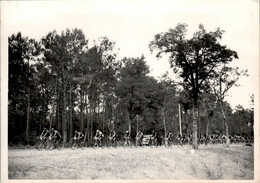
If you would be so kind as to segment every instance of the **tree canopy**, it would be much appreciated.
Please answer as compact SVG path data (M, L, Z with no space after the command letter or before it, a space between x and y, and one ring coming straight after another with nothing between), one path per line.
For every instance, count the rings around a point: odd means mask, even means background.
M201 25L191 38L186 38L187 30L187 24L178 24L174 29L155 35L149 46L152 51L157 51L157 57L168 55L172 70L182 79L181 83L174 81L167 73L159 78L152 77L145 56L119 59L117 55L117 45L107 37L101 37L90 45L88 39L80 29L64 30L60 34L55 31L50 32L39 41L23 37L21 33L11 35L8 40L9 55L8 126L9 144L25 143L34 144L36 137L42 132L43 128L55 128L60 132L66 145L69 139L73 137L75 129L85 133L85 140L90 142L97 128L107 134L113 128L121 138L126 130L131 131L133 135L140 130L149 135L154 129L160 136L164 136L167 131L172 131L175 137L181 131L184 135L193 132L194 138L203 133L209 133L225 134L225 129L221 120L221 109L225 110L230 127L230 134L243 133L249 135L253 129L244 123L253 123L253 109L243 109L239 107L233 112L228 103L223 102L221 107L216 102L217 94L216 90L221 86L218 79L222 78L221 82L228 85L228 89L236 84L243 72L230 68L227 64L238 57L236 52L220 44L220 40L224 32L218 28L213 32L209 32ZM239 122L240 128L235 127ZM223 97L218 100L224 101Z

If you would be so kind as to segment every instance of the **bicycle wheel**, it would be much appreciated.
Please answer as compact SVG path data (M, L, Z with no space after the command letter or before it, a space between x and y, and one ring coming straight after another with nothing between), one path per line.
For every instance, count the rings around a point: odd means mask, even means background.
M167 149L169 146L169 142L166 138L164 144Z
M86 147L87 147L87 145L86 141L83 140L80 144L80 146L82 150Z
M44 149L45 145L44 144L40 139L39 141L37 141L36 145L36 149L40 151Z
M95 150L98 146L97 140L96 142L95 140L92 146Z
M106 144L107 149L108 148L112 147L112 143L109 139Z
M61 139L57 141L56 143L56 147L59 151L60 150L63 148L63 144Z
M124 148L126 148L128 144L126 140L123 145Z
M78 142L75 140L72 145L71 148L73 150L74 150L78 148Z
M47 145L46 149L49 150L53 150L54 149L54 145L52 140L49 140L47 144Z
M182 141L183 140L178 140L177 147L182 147L183 146Z

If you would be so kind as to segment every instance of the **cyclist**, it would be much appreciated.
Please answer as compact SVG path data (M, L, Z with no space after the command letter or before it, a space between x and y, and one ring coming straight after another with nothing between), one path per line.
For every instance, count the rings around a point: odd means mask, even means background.
M101 142L103 137L104 137L103 133L101 131L97 130L96 133L95 137L94 138L98 143L99 141L99 143L101 147Z
M48 129L46 128L44 128L40 136L40 140L45 140L48 136L49 134L50 136L50 133Z
M76 131L75 132L74 139L78 141L84 137L84 134L80 132Z
M115 146L116 134L117 133L113 130L111 130L109 136L108 135L108 139L112 145L113 142Z
M53 138L54 141L60 139L61 139L61 135L60 134L56 129L55 131L53 127L50 132L50 133L49 137L51 141Z
M164 141L165 145L169 146L170 144L171 146L172 137L173 139L173 134L171 132L167 131L165 137ZM163 138L163 137L162 136L162 138Z
M177 135L178 144L182 146L183 145L184 137L184 136L179 133Z
M171 139L173 138L173 134L171 132L167 131L166 136L166 138Z
M143 138L143 134L140 130L137 134L136 139L136 145L142 145L142 143L141 143Z
M125 144L124 144L126 147L127 143L130 147L130 143L131 135L129 131L126 131L124 138L125 140Z
M157 131L156 133L153 129L152 133L151 140L152 145L157 145L158 137Z
M221 142L222 144L226 144L227 139L225 135L223 134L221 137Z
M113 140L117 139L116 138L116 132L113 130L111 130L109 135L109 139L110 138Z

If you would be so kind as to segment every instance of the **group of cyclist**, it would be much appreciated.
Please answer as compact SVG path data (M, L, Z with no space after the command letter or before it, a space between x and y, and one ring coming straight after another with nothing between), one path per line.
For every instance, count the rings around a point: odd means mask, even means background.
M53 128L51 128L51 130L46 129L48 128L44 128L40 136L40 140L48 140L46 139L53 140L57 140L62 138L59 132Z
M165 136L159 136L155 130L153 130L150 136L150 137L149 141L150 145L160 145L163 143L166 145L172 145L174 140L177 141L178 145L183 145L188 144L189 146L192 142L192 136L191 134L185 135L187 134L177 134L176 140L174 137L173 133L172 133L168 131L166 132ZM207 145L208 144L215 144L219 143L223 144L227 142L227 137L224 135L221 136L217 135L212 135L208 136L204 135L200 135L198 139L198 143ZM43 140L48 138L51 140L56 140L61 139L61 136L59 132L53 128L50 131L46 128L45 127L42 133L41 132L40 139ZM94 135L93 139L98 146L102 146L102 141L104 137L104 135L101 130L96 130L95 137ZM116 132L114 130L110 130L109 137L108 135L107 140L110 144L115 146L116 142L117 136ZM141 146L143 141L144 136L143 132L139 131L136 135L135 140L137 146ZM131 135L129 131L126 131L123 138L125 141L123 146L130 145L131 141ZM231 143L235 141L248 141L247 137L235 136L236 137L229 136L230 141ZM75 131L74 140L78 141L83 139L84 138L84 134L78 131Z

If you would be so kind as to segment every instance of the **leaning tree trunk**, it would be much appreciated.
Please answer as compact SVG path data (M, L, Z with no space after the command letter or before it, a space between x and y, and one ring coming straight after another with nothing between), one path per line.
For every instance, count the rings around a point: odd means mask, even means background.
M192 135L193 139L192 137L193 141L193 147L194 149L198 149L198 133L197 135L198 129L198 106L194 105L193 106L193 137Z

